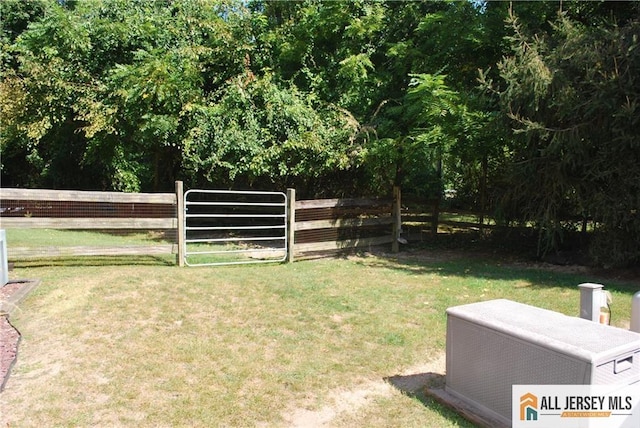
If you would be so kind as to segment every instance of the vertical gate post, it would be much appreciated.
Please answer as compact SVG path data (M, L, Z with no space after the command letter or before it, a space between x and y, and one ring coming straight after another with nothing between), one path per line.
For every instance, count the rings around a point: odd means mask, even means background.
M392 216L392 252L395 253L399 252L399 242L401 227L401 191L399 186L394 186L393 189Z
M177 225L176 229L177 237L177 247L176 261L179 267L183 267L185 264L184 260L185 242L184 200L184 190L182 181L176 181L175 186L177 214Z
M286 218L287 226L287 262L292 263L294 260L294 250L295 228L295 189L291 188L287 188L287 199L288 203L287 210L287 220Z

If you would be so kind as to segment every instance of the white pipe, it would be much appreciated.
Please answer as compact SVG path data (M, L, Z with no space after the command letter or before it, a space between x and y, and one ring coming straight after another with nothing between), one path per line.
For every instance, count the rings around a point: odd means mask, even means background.
M636 332L640 333L640 291L635 293L632 299L631 314L630 330Z

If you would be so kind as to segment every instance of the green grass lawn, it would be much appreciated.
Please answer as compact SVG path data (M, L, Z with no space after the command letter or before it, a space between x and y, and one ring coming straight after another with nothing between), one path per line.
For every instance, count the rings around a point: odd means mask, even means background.
M441 360L445 352L446 307L501 297L577 316L579 304L578 283L597 281L590 277L513 266L480 259L437 256L435 251L404 253L393 259L371 256L328 259L282 264L190 268L173 267L161 259L90 259L86 262L20 262L11 274L11 278L41 278L41 285L13 312L12 321L23 335L18 360L4 392L0 394L1 426L134 426L138 427L285 426L304 425L305 416L319 418L331 426L430 427L473 426L436 402L393 389L384 379L396 375L420 374ZM628 323L633 286L606 282L614 297L613 323L622 326Z

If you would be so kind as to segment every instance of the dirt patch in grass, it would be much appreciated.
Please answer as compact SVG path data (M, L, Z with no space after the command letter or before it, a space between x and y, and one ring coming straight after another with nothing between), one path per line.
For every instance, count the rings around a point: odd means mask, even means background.
M428 362L410 367L401 373L381 379L365 381L353 387L331 391L323 401L331 403L317 409L311 408L299 408L287 409L283 415L283 419L292 427L308 428L317 427L340 425L339 419L357 412L374 402L375 398L391 396L395 394L404 394L412 396L421 396L424 389L435 381L439 381L444 378L446 360L444 352L434 359Z

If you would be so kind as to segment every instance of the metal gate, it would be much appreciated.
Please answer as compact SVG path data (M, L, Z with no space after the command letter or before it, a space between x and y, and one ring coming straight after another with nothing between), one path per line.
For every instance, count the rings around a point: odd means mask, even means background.
M204 266L253 263L281 262L287 259L287 197L285 193L275 192L209 190L194 190L184 192L184 261L187 266Z

